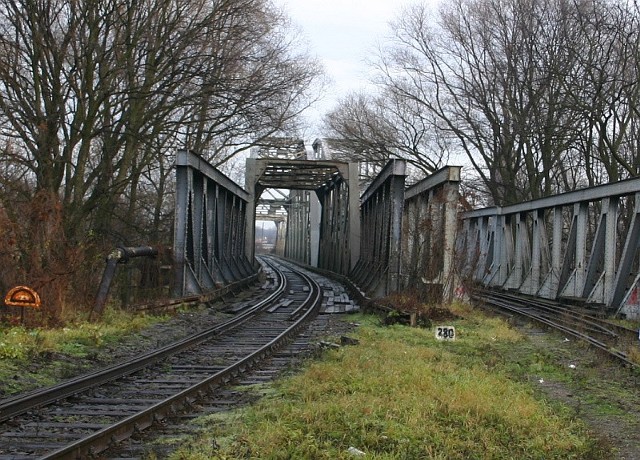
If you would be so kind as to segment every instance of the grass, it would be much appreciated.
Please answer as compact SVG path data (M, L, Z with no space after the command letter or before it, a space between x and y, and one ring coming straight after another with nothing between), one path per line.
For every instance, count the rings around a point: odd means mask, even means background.
M357 333L360 345L327 352L322 360L310 363L302 373L278 382L273 392L248 409L225 415L215 415L201 419L202 432L171 455L172 460L202 459L353 459L353 449L365 452L364 459L575 459L603 458L602 446L568 410L537 397L532 383L525 383L540 373L561 373L548 363L545 356L515 355L510 351L520 348L525 339L499 319L490 318L462 306L456 306L456 313L461 319L447 322L456 327L457 341L436 342L433 329L420 329L397 325L382 327L374 317L356 317L362 324Z
M104 345L115 342L152 324L163 320L163 317L146 316L115 309L107 309L100 323L91 323L82 319L70 320L65 327L46 329L41 328L29 329L19 326L0 325L0 388L5 396L40 386L50 385L61 378L67 378L75 371L68 368L74 365L63 358L86 358ZM50 365L30 373L29 362L47 360Z
M80 357L85 356L88 350L119 339L123 335L140 330L159 320L158 317L136 315L120 310L108 310L103 319L100 323L92 323L82 320L73 321L63 328L41 329L29 329L19 326L0 326L0 360L23 360L30 359L39 354L58 353Z

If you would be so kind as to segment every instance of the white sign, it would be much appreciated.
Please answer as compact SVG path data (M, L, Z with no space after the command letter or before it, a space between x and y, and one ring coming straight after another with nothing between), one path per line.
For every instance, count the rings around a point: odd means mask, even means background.
M435 329L435 338L438 340L455 340L455 328L452 326L437 326Z

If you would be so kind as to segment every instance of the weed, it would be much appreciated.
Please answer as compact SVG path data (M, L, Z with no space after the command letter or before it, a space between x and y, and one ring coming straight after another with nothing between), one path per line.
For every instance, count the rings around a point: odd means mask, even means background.
M639 365L640 365L640 350L637 346L633 346L628 348L628 356L629 360Z

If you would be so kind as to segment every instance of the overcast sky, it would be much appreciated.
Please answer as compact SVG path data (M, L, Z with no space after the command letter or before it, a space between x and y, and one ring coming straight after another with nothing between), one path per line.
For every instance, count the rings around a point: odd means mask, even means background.
M305 142L310 145L314 139L323 135L318 125L323 114L335 106L338 99L352 91L367 88L369 68L365 60L372 55L379 40L389 33L388 23L398 15L404 5L411 4L412 0L274 0L275 4L283 8L308 41L311 54L318 57L322 62L331 81L330 91L317 107L309 113L309 118L313 125L305 137ZM430 4L438 0L429 0Z

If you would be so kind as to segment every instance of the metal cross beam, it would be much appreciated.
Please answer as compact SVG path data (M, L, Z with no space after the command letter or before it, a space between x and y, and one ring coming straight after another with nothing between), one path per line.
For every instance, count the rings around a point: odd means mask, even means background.
M287 209L291 204L291 199L259 199L256 208L256 220L270 220L277 221L286 220L287 214Z
M340 175L340 170L348 164L344 162L309 160L255 159L249 159L254 161L259 172L259 176L256 182L264 189L269 188L284 189L315 190L332 181L336 176Z

